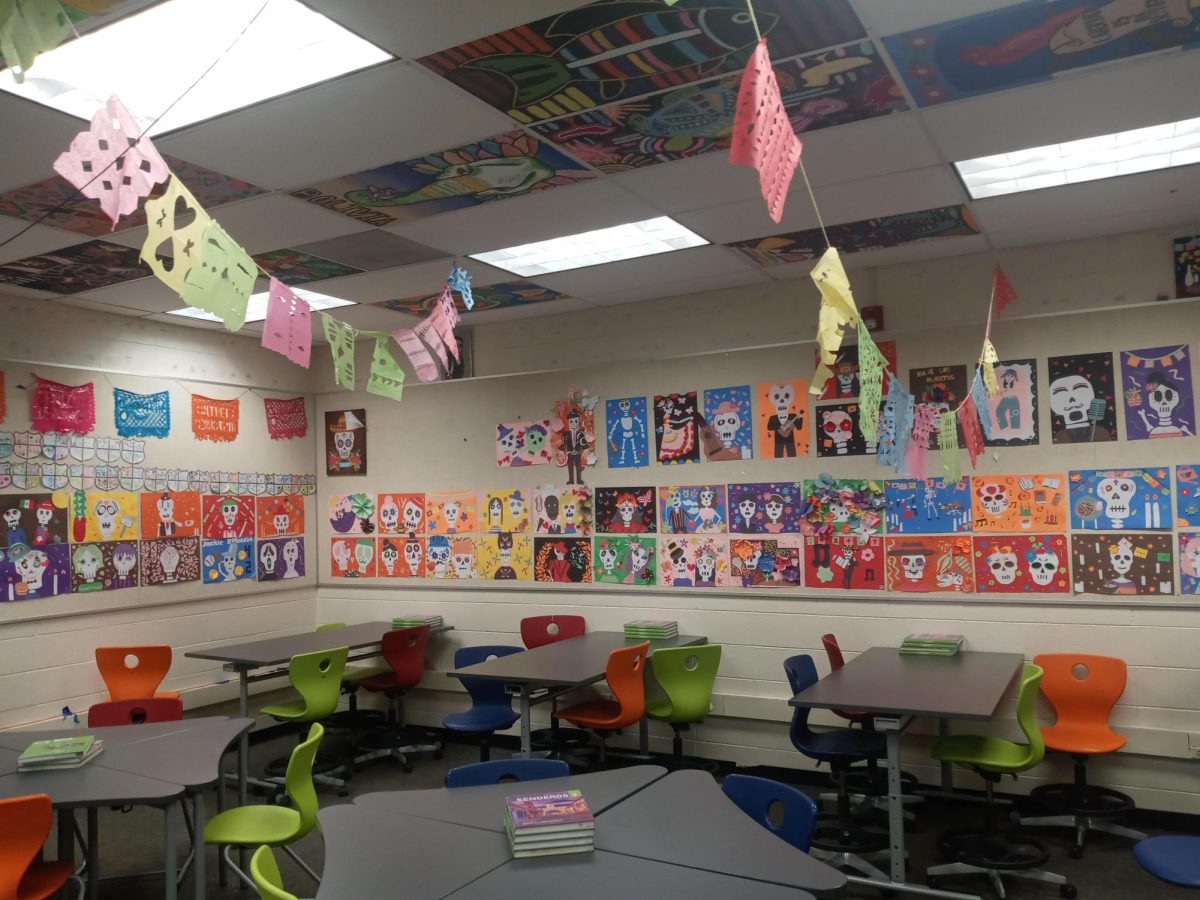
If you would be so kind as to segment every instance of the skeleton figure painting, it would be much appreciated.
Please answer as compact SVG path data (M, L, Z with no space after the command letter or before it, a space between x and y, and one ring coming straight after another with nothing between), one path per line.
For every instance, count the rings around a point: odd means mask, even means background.
M534 580L541 582L572 583L592 583L592 566L591 541L585 538L538 537L534 539Z
M649 466L649 448L646 397L630 397L607 400L605 406L605 436L609 468L634 468Z
M330 540L331 577L357 578L372 577L377 576L376 539L372 537L335 537Z
M475 537L475 556L479 579L532 581L533 549L533 540L528 534L514 534L507 532Z
M283 494L278 496L257 497L255 500L256 528L258 538L267 538L289 535L303 535L305 530L305 503L302 495Z
M24 494L7 495L0 499L0 517L3 521L3 526L0 530L0 548L19 543L40 546L51 544L68 543L68 517L67 509L69 498L67 494Z
M139 548L141 582L143 586L175 584L201 580L200 538L187 538L169 537L142 541Z
M365 409L325 411L325 435L327 476L367 475L367 421Z
M133 492L119 491L87 492L81 512L79 507L73 506L73 540L79 542L136 541L139 534L139 495Z
M800 536L763 539L759 538L734 538L729 545L730 578L732 583L747 587L800 587L802 580L803 549Z
M974 575L971 540L970 536L888 537L886 543L885 577L887 590L899 592L970 592L974 590Z
M519 421L497 424L496 449L497 467L519 467L549 464L553 458L550 436L550 420Z
M1174 564L1172 551L1173 539L1170 534L1111 533L1107 534L1073 534L1071 540L1074 592L1123 596L1144 595L1168 595L1173 593Z
M876 454L876 444L867 442L860 429L859 420L860 406L856 403L841 403L818 406L814 410L817 452L818 457L846 457Z
M708 588L731 585L728 538L721 536L673 536L659 540L659 582L661 586Z
M1200 465L1178 465L1175 472L1176 486L1176 525L1180 527L1200 527Z
M596 445L594 411L596 400L594 396L573 390L568 392L567 398L555 403L554 417L550 422L555 463L567 469L567 485L584 485L583 469L596 464Z
M796 482L774 482L770 483L737 483L728 485L729 532L741 534L765 534L800 533L803 529L803 515L805 507L803 484Z
M377 521L379 534L409 535L424 534L426 529L425 498L424 493L386 493L377 495Z
M844 344L836 353L834 364L831 368L834 376L828 380L823 391L817 399L820 401L849 400L857 399L860 391L859 382L859 357L857 345ZM897 370L896 345L894 341L877 341L876 346L887 361L887 370L895 374ZM889 380L885 374L881 393L886 396L889 389Z
M654 396L654 418L657 460L661 465L672 464L694 463L700 461L700 443L699 438L697 396L695 391Z
M809 443L808 404L808 384L803 378L758 384L757 388L759 444L760 456L764 458L782 458L807 455Z
M202 536L207 539L246 537L255 537L255 497L247 495L203 495L202 500Z
M1137 440L1191 436L1197 433L1189 347L1185 344L1121 352L1122 392L1125 410L1125 427L1127 440Z
M260 582L291 579L303 577L305 573L305 553L303 537L283 537L260 540L257 546L257 577Z
M134 587L138 585L138 544L132 541L89 544L78 544L71 547L72 590L77 593L86 593Z
M957 482L946 482L944 478L924 479L888 480L885 484L887 531L892 534L908 534L968 532L972 530L972 504L970 478L964 478Z
M182 537L199 535L201 531L201 496L198 492L186 491L163 491L159 492L143 492L140 497L141 536L145 538L176 536Z
M205 584L230 582L246 579L256 579L255 566L256 560L254 539L248 537L202 541L202 577Z
M595 492L596 529L597 533L626 534L655 533L658 529L655 502L655 488L646 486L642 487L627 487L597 488Z
M687 533L725 533L727 529L726 485L701 485L697 486L671 486L658 488L660 530L664 533L682 534Z
M480 492L478 509L479 523L479 530L495 533L504 532L522 533L530 531L530 512L528 492L517 489L499 489Z
M14 601L40 598L70 593L72 589L72 570L71 547L65 543L36 546L18 542L10 544L6 550L0 552L0 601Z
M999 593L1069 593L1071 589L1067 543L1065 535L977 535L973 542L976 590L980 592Z
M1138 469L1072 470L1069 474L1071 514L1071 529L1076 530L1170 530L1172 526L1170 469L1166 467Z
M995 374L1001 391L997 396L989 398L988 402L992 426L990 437L985 434L985 446L1011 446L1037 444L1038 439L1037 376L1036 360L1024 359L1002 362L995 366Z
M433 492L425 494L426 504L426 526L428 534L444 534L449 535L470 533L478 530L476 495L474 491L459 491L455 492Z
M539 534L560 535L590 535L593 527L593 507L591 490L585 486L562 487L551 485L542 485L535 488L532 515L535 532ZM653 509L652 493L649 506Z
M1071 356L1049 357L1047 361L1053 444L1116 441L1117 437L1113 366L1111 353L1104 352Z
M882 590L884 586L884 538L880 536L832 535L809 535L804 538L804 582L806 586L832 588L847 590Z
M909 389L917 403L931 404L938 413L954 408L963 401L970 389L966 365L949 365L915 368L909 369ZM933 450L937 445L936 427L930 435L928 447ZM958 430L959 445L964 442L961 425Z
M1200 533L1192 532L1179 533L1180 593L1187 595L1200 594Z
M608 535L594 538L593 557L593 581L600 583L615 583L637 585L651 585L656 583L656 548L653 536Z
M972 497L973 531L978 532L1023 533L1066 532L1069 519L1067 512L1067 479L1061 474L1021 475L973 476L970 481Z
M713 448L705 448L706 458L711 461L743 460L753 458L753 428L751 390L749 384L722 388L708 389L704 392L704 418L715 439Z

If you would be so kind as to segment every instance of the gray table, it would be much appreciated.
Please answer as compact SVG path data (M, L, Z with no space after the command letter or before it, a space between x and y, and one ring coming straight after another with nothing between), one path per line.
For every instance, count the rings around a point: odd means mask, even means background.
M793 698L789 705L815 708L860 710L875 713L875 728L886 734L889 801L890 881L882 886L910 893L947 898L964 898L977 896L938 890L906 883L900 752L900 734L913 716L939 719L939 729L945 734L947 721L957 719L981 721L990 719L1024 662L1021 654L963 651L952 657L901 655L896 648L873 647ZM851 876L852 881L876 882Z
M642 642L636 639L626 638L623 632L596 631L452 671L446 674L453 677L464 675L506 682L519 696L521 723L521 756L531 755L531 707L536 702L543 702L565 693L604 680L609 655L613 650ZM679 635L671 639L650 641L650 653L660 648L705 644L708 638L701 636ZM640 725L639 742L642 754L648 753L648 733L644 717Z
M357 806L375 806L393 813L445 822L504 833L504 798L526 791L521 785L510 783L469 788L394 791L363 794L354 800ZM660 766L646 765L609 770L572 777L538 780L535 786L538 793L559 791L575 788L583 790L593 814L598 815L635 794L664 776L668 770Z

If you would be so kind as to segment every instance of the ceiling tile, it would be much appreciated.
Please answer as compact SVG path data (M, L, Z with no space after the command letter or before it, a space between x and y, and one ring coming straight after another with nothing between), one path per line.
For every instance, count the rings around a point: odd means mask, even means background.
M964 236L941 238L899 246L843 255L842 260L846 271L858 271L885 266L985 251L990 246L986 235L968 235ZM781 264L762 269L768 276L776 280L788 280L796 278L807 278L814 267L814 261Z
M320 282L319 292L360 303L371 304L391 299L439 293L448 278L450 264L447 260L420 263L400 268L372 272ZM512 274L470 260L467 267L474 284L487 284L513 280Z
M152 277L124 284L101 288L76 295L76 298L86 303L144 314L160 313L182 308L185 304L180 297L157 278Z
M873 35L883 36L900 33L1021 3L1028 0L902 0L850 0L860 17Z
M371 271L398 267L445 258L446 254L441 251L378 229L371 230L297 246L296 249L366 271Z
M762 283L768 280L761 271L748 270L740 272L731 272L700 278L684 278L667 286L661 285L653 285L589 297L589 302L597 306L612 306L664 297L705 292Z
M41 225L33 225L23 220L0 215L0 263L38 255L64 247L78 244L87 239L77 234Z
M694 280L744 272L753 266L726 248L717 246L704 246L647 257L610 263L547 275L538 276L537 283L573 296L588 300L595 296L607 295L626 290L638 290L650 285L670 286L681 280Z
M67 149L75 135L88 124L83 121L0 91L0 122L4 123L4 135L19 142L20 152L6 152L0 171L0 191L7 191L40 181L54 175L52 165L59 155Z

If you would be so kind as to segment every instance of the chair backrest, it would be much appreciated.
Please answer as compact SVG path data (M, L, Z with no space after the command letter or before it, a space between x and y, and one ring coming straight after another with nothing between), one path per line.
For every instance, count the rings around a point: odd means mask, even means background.
M645 709L644 671L649 652L649 640L610 651L606 669L606 679L610 690L620 706L620 715L617 722L607 727L616 729L627 727L636 723L643 717Z
M341 629L346 627L346 623L342 622L330 622L316 625L315 632L317 633L334 630Z
M547 615L522 618L520 625L520 631L523 642L528 650L584 634L586 630L586 621L582 615Z
M512 697L506 691L506 685L500 681L469 676L457 676L471 697L473 707L504 707L512 710ZM456 650L454 658L454 667L459 669L478 664L494 657L501 657L524 651L523 647L500 645L479 645L481 646L461 647Z
M831 633L826 633L821 639L832 671L836 671L846 664L836 636ZM870 713L847 710L836 709L832 711L840 717L852 722L862 722L869 721L873 718Z
M669 721L677 723L686 722L698 722L710 712L712 694L722 652L721 645L705 644L694 646L660 648L651 655L650 668L655 679L666 695L671 705Z
M296 691L300 694L306 705L304 720L311 721L327 717L335 711L339 700L341 684L349 651L347 646L292 656L289 665L289 678Z
M284 890L281 874L271 848L267 845L262 845L253 854L250 861L250 873L259 894L260 900L297 900L296 896Z
M1036 718L1036 699L1043 676L1043 668L1034 664L1026 664L1022 671L1017 706L1017 721L1028 742L1026 755L1019 765L1014 767L1012 771L1023 771L1040 763L1044 757L1045 747L1041 731Z
M512 758L513 759L494 760L458 766L449 770L445 778L445 787L452 788L491 785L507 781L522 782L570 776L570 767L565 761L554 759Z
M108 689L111 700L116 701L152 697L168 673L172 659L172 648L167 645L142 645L134 646L96 647L95 656L100 674Z
M182 719L183 707L182 701L177 698L151 698L107 702L92 705L88 712L88 727L100 727L173 721Z
M41 849L50 831L52 815L52 805L50 797L44 793L0 800L0 897L16 900L19 896L20 882Z
M805 853L809 852L819 809L814 801L795 787L765 778L739 774L732 774L725 777L722 786L724 793L743 811L762 826ZM772 821L773 807L778 802L779 822Z
M819 679L814 661L810 655L800 654L784 660L784 669L793 695L797 694L817 683ZM810 711L809 707L793 707L793 714L789 735L794 746L802 752L812 734L808 722Z
M1041 667L1044 673L1040 688L1054 709L1058 722L1107 728L1107 722L1112 709L1123 694L1127 680L1127 665L1122 659L1106 656L1068 653L1064 654L1040 654L1034 658L1034 664Z
M307 738L293 749L288 764L285 775L286 790L301 818L301 827L296 837L302 837L312 830L317 821L318 803L316 791L312 777L312 770L319 745L324 734L324 727L315 721L311 726Z
M384 633L382 641L382 652L386 661L395 672L397 686L405 688L417 686L424 674L426 663L426 650L430 633L430 625L421 625L390 630Z

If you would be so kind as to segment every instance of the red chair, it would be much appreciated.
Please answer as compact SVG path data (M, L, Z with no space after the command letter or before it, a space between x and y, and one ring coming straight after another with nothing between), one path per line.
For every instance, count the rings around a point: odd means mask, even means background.
M837 671L845 665L844 658L835 634L827 633L821 639L832 671ZM860 724L867 728L872 721L873 717L871 713L867 712L835 709L833 712L838 716L849 721L853 724Z
M174 721L182 720L183 706L182 701L177 698L155 697L151 698L105 702L92 705L88 712L88 727L102 727Z
M649 640L611 651L606 668L606 679L614 699L597 698L556 711L554 715L579 727L594 730L600 738L599 761L602 766L605 762L606 740L608 735L639 722L645 711L644 670L649 651Z
M74 865L69 861L44 862L35 860L49 835L52 817L52 801L46 793L0 800L0 900L45 900L56 894L70 880L79 885L79 898L84 896L84 883L73 874Z
M583 635L586 631L586 619L581 615L543 615L523 618L520 623L521 638L527 649L532 649ZM557 717L557 698L551 698L551 729L536 729L531 734L531 747L536 751L556 753L588 744L588 735L584 731L560 728Z
M109 691L109 701L117 701L150 697L179 698L179 692L173 691L158 692L157 689L168 673L172 660L172 649L167 645L96 647L95 656L99 671Z
M428 752L439 758L442 752L442 743L426 736L416 737L405 733L403 706L403 694L419 684L426 669L426 651L430 634L430 626L423 625L390 630L383 635L380 650L391 671L363 679L358 683L361 688L372 693L383 693L388 699L387 727L363 738L359 743L370 752L354 758L356 764L387 757L393 758L402 763L405 773L412 770L405 754Z

